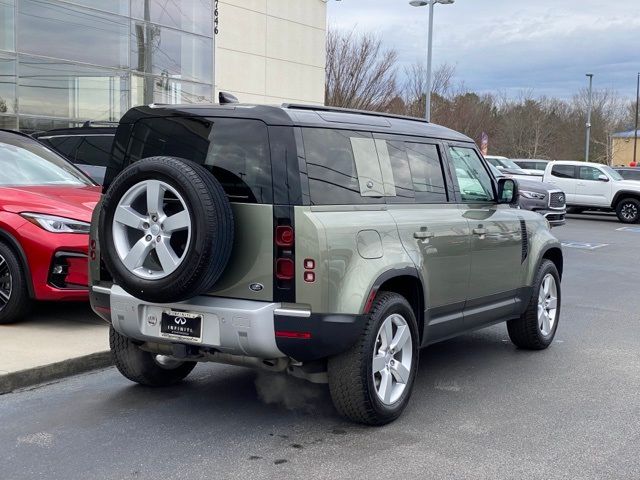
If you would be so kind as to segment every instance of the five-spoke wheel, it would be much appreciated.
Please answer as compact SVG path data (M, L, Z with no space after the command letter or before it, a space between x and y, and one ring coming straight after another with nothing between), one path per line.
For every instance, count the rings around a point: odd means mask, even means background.
M120 259L127 269L137 276L144 279L158 279L166 277L176 270L186 255L191 235L191 217L183 198L174 187L165 182L157 180L145 180L130 188L122 197L116 207L113 222L113 238L116 251Z

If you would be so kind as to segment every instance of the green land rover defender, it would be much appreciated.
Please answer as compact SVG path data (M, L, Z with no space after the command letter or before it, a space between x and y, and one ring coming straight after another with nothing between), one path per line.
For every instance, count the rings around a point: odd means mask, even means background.
M495 178L472 140L454 131L417 119L306 105L263 106L229 103L219 105L147 106L130 109L119 122L105 180L105 193L93 216L90 246L91 302L94 310L111 324L110 343L116 368L128 379L149 386L171 385L185 378L198 362L216 362L289 373L312 381L327 383L335 406L342 415L364 424L384 424L398 417L407 404L415 381L421 347L500 322L506 322L511 340L519 348L544 349L553 341L560 315L563 257L560 244L541 215L517 208L518 182L507 178Z

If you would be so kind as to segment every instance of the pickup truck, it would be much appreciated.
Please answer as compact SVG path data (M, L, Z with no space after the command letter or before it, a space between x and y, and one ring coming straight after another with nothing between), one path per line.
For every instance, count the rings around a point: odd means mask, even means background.
M580 213L586 210L613 211L622 223L640 223L640 181L626 180L617 172L607 165L575 161L555 161L548 164L543 176L543 181L556 186L565 192L567 208L574 213Z

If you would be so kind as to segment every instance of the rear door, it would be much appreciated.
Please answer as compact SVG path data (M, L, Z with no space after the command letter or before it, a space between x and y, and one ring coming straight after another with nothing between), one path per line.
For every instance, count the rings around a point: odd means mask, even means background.
M611 203L611 181L605 181L598 179L602 175L609 178L603 171L595 167L589 166L578 166L578 180L576 183L575 204L583 205L609 207Z
M155 118L139 119L134 125L127 150L125 165L146 158L156 156L169 156L191 160L203 166L213 173L224 189L233 209L235 229L234 242L230 260L223 274L210 294L217 296L269 301L273 299L278 288L274 281L274 209L269 135L267 127L262 121L234 118L221 118L183 117Z
M396 223L402 244L422 275L427 313L425 320L425 344L454 334L463 328L462 313L467 295L470 259L468 223L453 200L453 191L449 174L443 163L442 144L437 141L378 135L376 143L381 165L390 164L395 195L386 198L389 211Z
M562 164L554 164L547 169L548 174L545 174L544 179L545 182L555 185L565 193L566 197L566 202L568 205L575 204L576 199L577 175L576 168L574 165Z
M471 253L469 286L467 299L464 310L464 323L466 328L473 328L510 315L515 311L515 302L521 282L523 269L523 230L526 235L526 227L518 216L518 210L497 203L493 180L486 165L475 148L464 144L448 144L448 153L456 180L460 211L467 222L470 233L470 247Z

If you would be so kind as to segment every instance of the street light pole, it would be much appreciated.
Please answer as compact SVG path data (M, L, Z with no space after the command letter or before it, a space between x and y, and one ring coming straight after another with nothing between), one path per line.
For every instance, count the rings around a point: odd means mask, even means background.
M640 73L638 73L637 78L637 86L636 105L635 120L634 143L634 151L633 162L637 167L637 156L638 138L639 118L640 112L639 114L640 106Z
M585 157L585 162L589 162L590 146L591 121L592 105L592 98L593 74L588 74L586 75L589 79L588 107L587 112L586 134Z
M431 121L431 99L432 77L432 62L433 40L434 8L436 3L447 4L453 4L455 0L412 0L408 3L415 7L429 6L429 25L428 34L427 57L427 69L426 90L425 94L426 98L425 105L425 118L427 121Z

